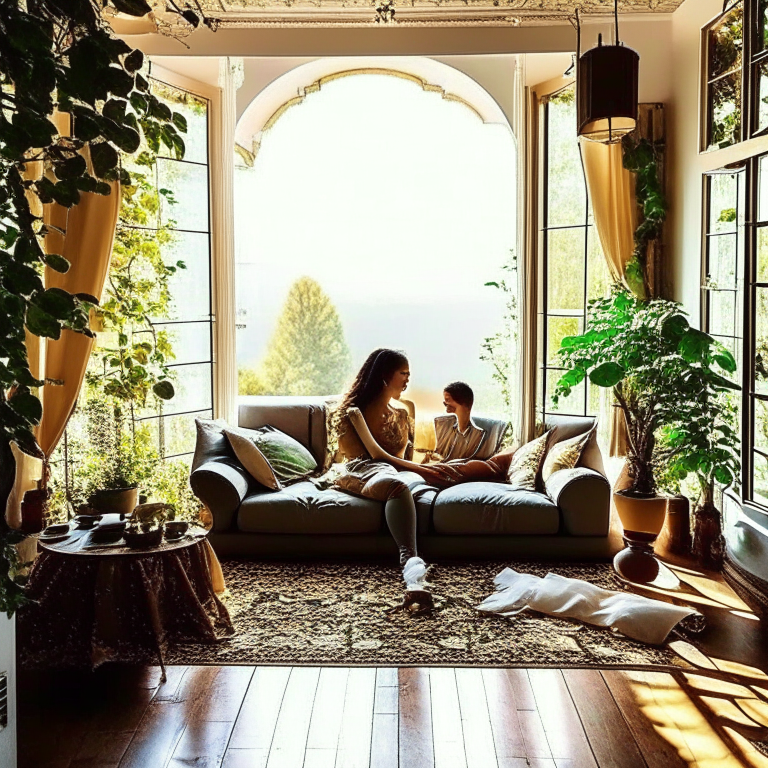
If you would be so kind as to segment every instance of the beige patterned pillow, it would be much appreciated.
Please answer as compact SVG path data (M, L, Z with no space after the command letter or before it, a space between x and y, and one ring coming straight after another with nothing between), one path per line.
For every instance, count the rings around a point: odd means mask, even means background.
M524 490L537 491L541 487L539 478L542 461L545 455L551 432L551 430L520 447L514 454L507 473L508 482L512 485L514 490Z
M596 425L587 432L559 442L550 448L545 457L542 469L542 478L545 483L553 473L562 469L571 469L577 466L583 452L591 440L595 439L596 433Z
M283 487L267 459L248 434L253 431L240 428L226 428L223 432L230 444L238 460L250 475L261 484L271 490L281 490Z

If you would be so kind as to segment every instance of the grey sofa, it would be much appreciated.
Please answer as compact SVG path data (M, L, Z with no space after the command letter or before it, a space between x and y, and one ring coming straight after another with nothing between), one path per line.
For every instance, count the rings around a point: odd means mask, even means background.
M609 541L610 487L605 477L599 449L595 448L581 458L581 466L571 470L561 470L550 476L545 493L517 491L502 483L472 482L438 491L425 483L417 474L408 475L408 484L416 500L420 554L427 559L483 558L604 559L614 554ZM272 492L257 484L237 462L225 437L209 429L204 435L199 434L190 480L193 491L213 513L213 528L208 538L219 555L255 556L260 558L311 557L396 557L396 547L386 527L382 503L330 489L320 491L308 480ZM251 429L270 424L302 442L322 465L327 452L326 401L323 397L241 397L239 405L239 426ZM553 439L560 440L588 431L594 423L592 418L556 417L546 426L556 428Z

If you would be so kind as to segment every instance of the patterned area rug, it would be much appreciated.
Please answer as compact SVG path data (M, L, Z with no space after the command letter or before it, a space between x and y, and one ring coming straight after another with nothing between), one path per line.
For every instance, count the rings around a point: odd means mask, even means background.
M438 565L429 573L436 605L431 615L412 615L398 608L402 598L402 581L397 567L373 563L281 563L226 559L222 564L230 596L225 600L237 632L217 645L178 645L170 648L165 660L170 664L235 664L262 665L266 664L411 665L603 667L686 666L669 648L644 645L612 631L527 612L512 618L479 614L473 607L494 590L493 577L506 566L543 577L549 571L573 578L582 578L607 589L623 589L609 564L545 564L488 562Z

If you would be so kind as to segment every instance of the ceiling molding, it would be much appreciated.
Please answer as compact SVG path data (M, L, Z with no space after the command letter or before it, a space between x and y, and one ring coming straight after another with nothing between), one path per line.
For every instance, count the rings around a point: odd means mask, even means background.
M199 0L199 4L207 17L215 22L219 28L324 26L329 27L383 26L387 27L488 27L537 26L565 22L573 16L578 7L583 17L611 17L613 12L613 0L394 0L395 17L393 22L379 24L375 7L378 3L374 0ZM621 15L643 16L672 13L684 0L619 0ZM164 0L155 0L157 18L178 27L179 19L166 18Z

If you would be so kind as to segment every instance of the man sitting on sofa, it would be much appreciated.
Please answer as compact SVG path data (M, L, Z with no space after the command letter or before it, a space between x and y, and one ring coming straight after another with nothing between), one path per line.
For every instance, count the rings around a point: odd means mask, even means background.
M439 416L434 419L436 438L435 452L444 460L467 459L474 457L486 437L486 431L474 424L471 418L471 411L474 401L474 394L469 385L460 381L449 383L444 389L443 394L446 416ZM439 460L433 453L432 459Z

